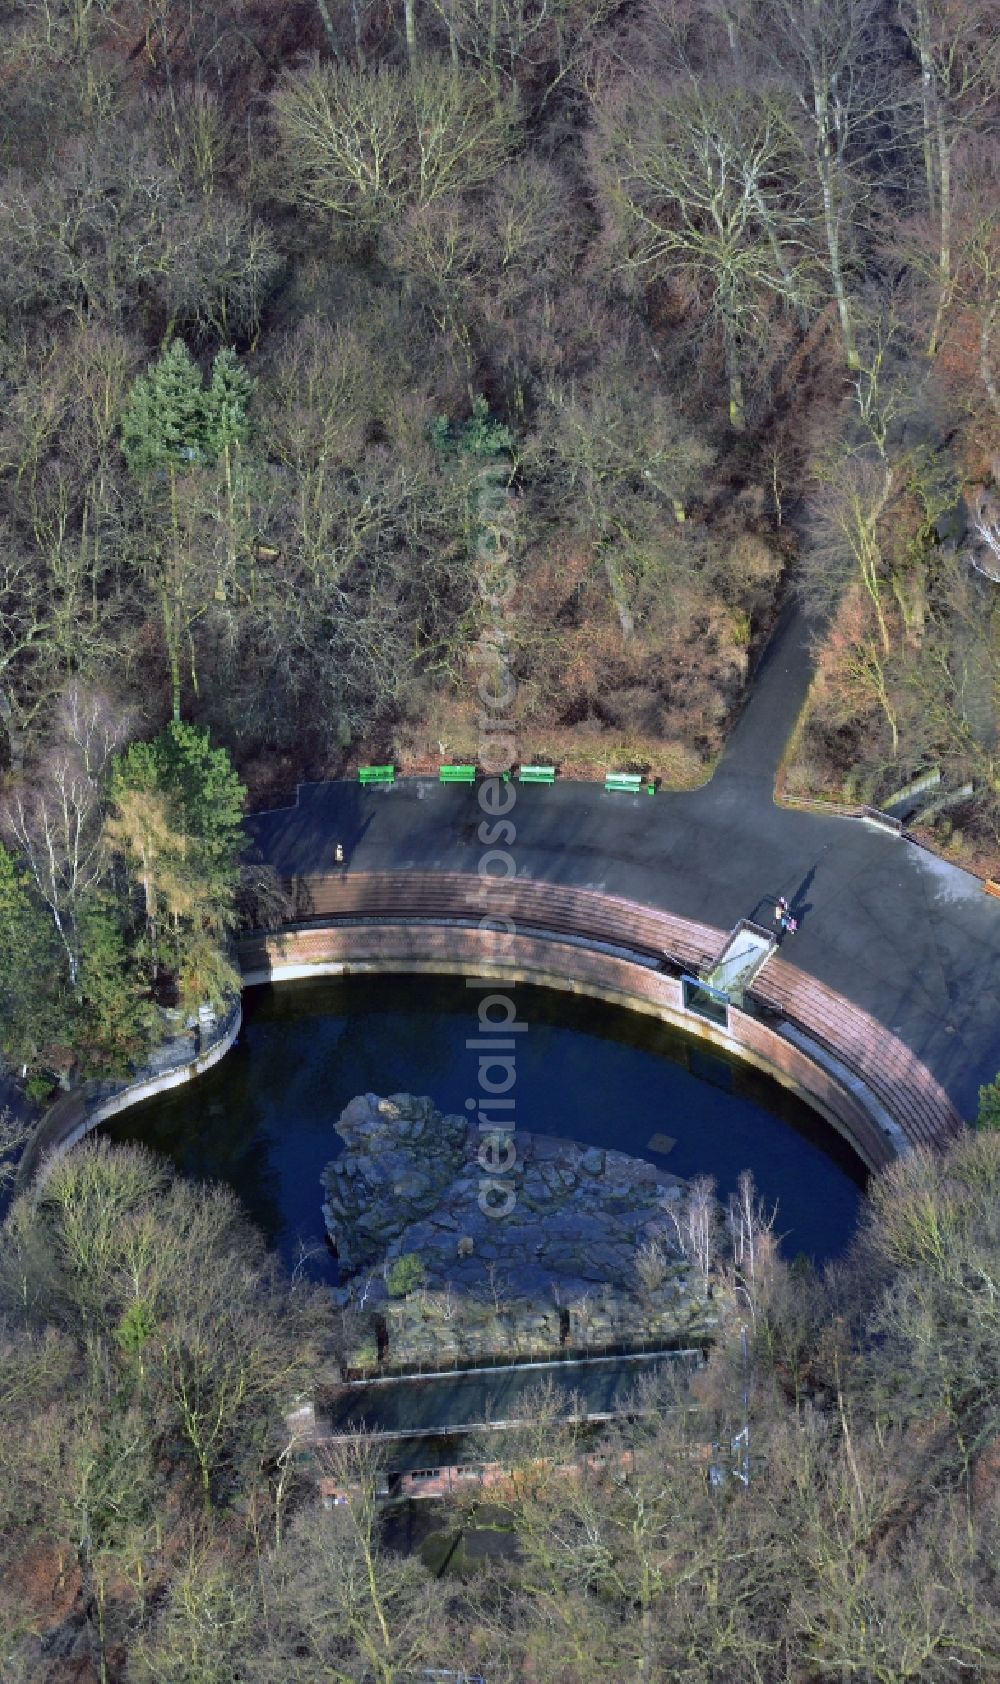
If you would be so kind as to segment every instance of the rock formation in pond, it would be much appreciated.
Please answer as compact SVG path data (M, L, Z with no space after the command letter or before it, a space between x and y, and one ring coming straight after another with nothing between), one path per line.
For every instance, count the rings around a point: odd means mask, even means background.
M346 1149L323 1170L324 1217L342 1269L341 1303L362 1303L369 1325L377 1314L388 1335L388 1357L395 1362L594 1346L708 1336L718 1317L701 1276L681 1255L671 1214L685 1198L683 1182L625 1154L522 1131L499 1138L499 1157L509 1159L508 1140L516 1147L516 1161L505 1177L514 1196L506 1215L489 1215L479 1197L490 1180L479 1162L484 1138L473 1119L442 1115L428 1098L366 1094L348 1104L336 1126ZM352 1366L366 1366L375 1353L372 1333L352 1356Z

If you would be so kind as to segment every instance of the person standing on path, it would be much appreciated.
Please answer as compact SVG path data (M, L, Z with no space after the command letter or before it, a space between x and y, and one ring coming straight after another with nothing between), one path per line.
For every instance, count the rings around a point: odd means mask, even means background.
M777 903L774 914L776 923L781 934L788 933L795 933L797 929L797 921L791 914L790 906L785 896L780 896Z

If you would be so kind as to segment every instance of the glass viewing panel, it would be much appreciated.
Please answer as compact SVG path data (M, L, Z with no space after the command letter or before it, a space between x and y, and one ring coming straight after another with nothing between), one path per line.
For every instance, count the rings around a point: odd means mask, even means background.
M728 1015L729 997L724 991L698 979L685 975L682 980L683 992L683 1001L685 1008L715 1025L728 1030Z

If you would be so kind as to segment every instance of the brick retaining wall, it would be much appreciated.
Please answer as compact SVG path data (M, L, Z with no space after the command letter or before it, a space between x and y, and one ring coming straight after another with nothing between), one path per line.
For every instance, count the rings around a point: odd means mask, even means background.
M772 960L761 974L752 1000L766 1016L730 1009L728 1032L684 1010L680 976L667 974L645 953L632 957L610 950L612 928L620 948L632 937L651 950L656 922L660 954L692 968L716 954L726 932L645 909L629 927L617 916L586 944L529 930L509 936L456 923L412 922L389 916L386 883L370 885L369 901L381 922L367 926L360 915L362 892L356 879L347 900L352 922L302 925L277 933L246 937L239 948L246 983L316 976L386 972L489 975L509 983L524 982L587 995L660 1018L751 1063L803 1097L845 1137L870 1169L879 1169L912 1144L948 1139L962 1125L945 1093L908 1049L869 1017L781 960ZM808 1022L810 1009L820 1020L815 1035ZM333 897L325 888L320 897L328 906ZM440 901L444 885L437 883L435 898Z
M755 980L746 1012L730 1007L728 1032L684 1009L680 970L698 973L716 957L728 932L616 897L549 883L487 881L461 873L329 874L294 880L289 886L300 922L279 931L246 935L238 944L245 985L309 976L396 972L451 975L478 974L588 995L659 1018L740 1057L802 1096L842 1134L870 1169L882 1168L902 1151L918 1145L942 1145L963 1126L945 1091L915 1055L874 1018L781 958L771 958ZM64 1151L107 1118L152 1095L190 1080L223 1058L239 1032L241 1014L237 1003L208 1048L182 1067L120 1085L112 1091L92 1084L62 1097L43 1118L23 1158L18 1183L26 1186L46 1158ZM511 935L479 927L485 912L514 927Z

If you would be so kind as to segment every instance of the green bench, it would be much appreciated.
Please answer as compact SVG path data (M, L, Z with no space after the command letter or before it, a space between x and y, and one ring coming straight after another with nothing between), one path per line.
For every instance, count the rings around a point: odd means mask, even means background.
M519 783L554 784L556 776L556 770L554 766L529 765L520 767L517 774Z
M452 765L442 765L439 770L440 783L455 783L472 785L476 782L477 770L475 764L456 764Z
M607 772L604 787L606 792L622 791L632 793L639 793L644 787L651 796L655 793L655 783L652 779L640 774L617 772Z
M359 768L359 781L363 786L376 785L390 785L394 783L395 769L393 765L385 765L381 766L364 766Z

